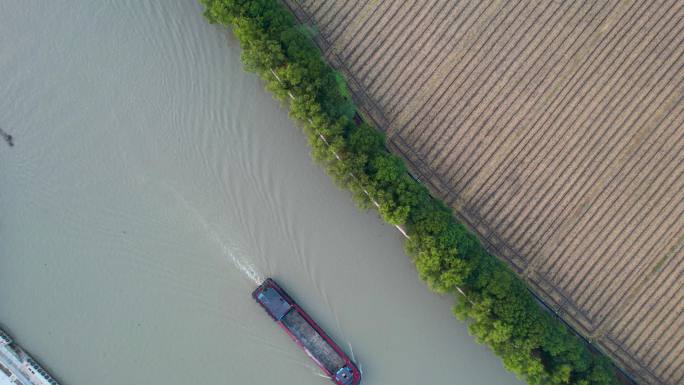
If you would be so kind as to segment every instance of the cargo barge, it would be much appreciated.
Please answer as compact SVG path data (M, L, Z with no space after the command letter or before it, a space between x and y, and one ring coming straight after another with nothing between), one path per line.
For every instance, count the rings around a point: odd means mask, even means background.
M361 379L361 375L355 364L309 316L287 294L273 279L269 278L253 291L252 296L280 326L307 354L325 373L332 381L339 385L358 385Z

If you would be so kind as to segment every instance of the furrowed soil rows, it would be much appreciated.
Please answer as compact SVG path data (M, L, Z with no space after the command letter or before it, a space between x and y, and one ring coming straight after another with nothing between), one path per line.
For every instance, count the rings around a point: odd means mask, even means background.
M423 0L409 3L396 0L285 0L301 21L313 25L319 34L314 38L331 64L347 77L355 101L368 119L387 135L387 146L406 160L413 175L455 210L455 215L477 233L489 251L509 264L556 313L607 354L634 379L645 384L676 385L684 383L684 3L677 0L638 1L598 0L566 2L482 0L478 1Z

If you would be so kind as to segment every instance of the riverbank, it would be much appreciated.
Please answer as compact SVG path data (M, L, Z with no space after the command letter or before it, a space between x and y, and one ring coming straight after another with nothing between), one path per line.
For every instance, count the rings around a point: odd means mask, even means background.
M540 308L519 279L505 266L486 252L475 237L453 219L452 213L440 202L431 197L427 190L410 177L402 161L387 151L381 134L367 123L353 124L354 107L342 77L331 69L320 57L320 53L310 40L311 30L296 25L292 16L280 3L269 1L239 4L234 1L201 1L207 8L206 15L210 21L231 27L242 45L245 68L260 75L275 96L284 101L289 99L290 115L300 121L312 149L312 155L327 171L338 185L351 191L354 200L363 208L374 207L387 223L405 227L407 234L406 251L412 258L421 277L433 291L440 293L455 293L461 287L467 297L456 295L455 315L459 318L468 320L470 331L479 343L485 343L502 359L504 366L531 383L575 384L614 384L615 380L606 360L591 353L566 327Z
M684 340L675 330L684 329L684 321L676 318L683 298L670 295L678 290L678 277L684 273L682 240L684 233L684 179L677 178L684 170L684 122L682 90L673 79L683 78L682 35L678 31L675 0L652 4L631 1L553 3L536 6L529 2L447 2L436 0L415 3L283 0L300 23L315 26L314 40L327 63L344 75L357 106L375 127L387 135L386 146L405 161L411 173L452 209L459 220L472 230L491 254L508 265L555 314L611 358L641 384L680 384L684 379Z
M274 276L363 369L364 385L453 385L456 380L472 385L521 385L484 346L475 343L464 325L453 321L450 298L425 291L412 263L403 255L401 234L383 223L374 212L358 213L346 192L334 186L322 169L311 161L305 138L255 75L243 72L238 42L223 29L205 22L199 2L121 1L113 2L0 2L0 29L7 42L0 66L0 92L5 94L1 126L16 138L14 149L0 142L0 162L2 257L0 261L0 322L64 384L81 385L233 383L263 385L286 382L301 385L321 385L330 381L249 296L261 277Z

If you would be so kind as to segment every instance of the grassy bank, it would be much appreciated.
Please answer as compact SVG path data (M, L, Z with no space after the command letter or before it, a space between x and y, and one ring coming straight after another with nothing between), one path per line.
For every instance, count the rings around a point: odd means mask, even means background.
M386 222L401 226L409 235L404 248L414 262L420 276L434 292L455 296L454 315L468 323L469 331L479 343L487 344L502 360L505 367L531 384L617 384L608 360L594 354L560 322L540 308L519 278L502 263L487 253L473 234L456 221L448 208L430 195L424 187L410 177L402 160L386 150L382 133L365 123L356 124L353 120L355 109L343 78L324 62L319 51L311 41L311 29L296 24L291 13L276 0L200 0L206 8L205 15L209 21L232 28L242 47L242 60L246 69L259 75L276 98L288 102L291 117L299 121L308 139L313 158L324 167L338 185L351 191L355 201L363 208L375 208Z

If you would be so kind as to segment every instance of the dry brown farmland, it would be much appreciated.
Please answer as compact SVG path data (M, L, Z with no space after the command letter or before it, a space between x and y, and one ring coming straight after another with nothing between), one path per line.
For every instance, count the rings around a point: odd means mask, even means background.
M575 1L333 0L286 0L300 21L313 25L320 34L315 38L329 62L344 74L364 115L386 133L390 149L408 160L413 175L427 184L434 194L452 206L460 218L474 229L493 254L508 262L549 306L642 384L684 384L684 108L684 1L626 1L604 0Z

